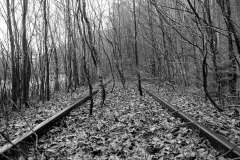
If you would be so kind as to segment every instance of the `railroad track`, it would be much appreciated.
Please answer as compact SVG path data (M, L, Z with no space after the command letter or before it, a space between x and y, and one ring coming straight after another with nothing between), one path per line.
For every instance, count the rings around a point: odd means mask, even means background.
M240 148L236 145L232 143L231 143L224 137L220 135L219 135L213 131L186 114L178 108L169 104L169 103L160 98L143 87L144 91L149 95L156 101L164 108L168 109L172 114L184 120L188 126L199 131L200 131L201 135L207 138L211 143L211 145L226 157L231 158L239 158L240 156ZM28 142L33 143L35 140L48 132L51 127L51 126L64 117L69 114L69 112L76 108L77 107L82 105L88 101L90 97L91 96L86 96L86 97L82 99L73 105L68 107L35 127L33 130L14 140L10 143L6 144L4 147L0 148L0 159L7 159L6 157L9 155L17 154L17 152L22 152L18 149L21 148L20 149ZM99 92L94 90L93 95L95 95Z
M0 159L2 160L7 159L13 155L19 155L21 152L23 155L24 151L22 148L25 148L26 144L33 144L33 142L37 140L43 135L49 131L55 123L62 119L66 116L74 109L86 103L91 97L90 95L88 95L80 100L74 104L60 111L56 114L37 125L31 130L21 136L17 138L12 141L10 141L2 147L0 149ZM93 96L97 94L99 91L100 90L95 90L94 92L93 90L92 96ZM108 82L103 85L105 86L112 81L108 81Z
M161 104L163 108L166 108L176 116L184 120L191 128L199 130L202 136L206 137L211 143L214 148L220 152L220 153L225 154L225 157L232 158L240 158L240 149L237 145L230 142L224 137L216 133L212 130L208 128L204 125L198 122L193 118L185 113L180 109L170 104L161 98L152 93L148 90L146 88L142 87L143 90L155 100Z

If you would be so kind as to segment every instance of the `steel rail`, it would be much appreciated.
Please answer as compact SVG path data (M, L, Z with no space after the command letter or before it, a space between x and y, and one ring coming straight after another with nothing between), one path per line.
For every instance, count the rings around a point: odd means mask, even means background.
M146 88L142 87L143 90L148 94L155 100L161 104L163 108L167 109L170 111L176 116L183 119L185 122L189 122L186 124L190 126L194 129L196 129L200 131L200 135L205 137L209 140L213 147L226 157L231 158L239 158L240 156L240 149L237 145L230 142L224 137L218 134L212 130L208 128L204 125L198 122L193 118L185 113L180 109L177 107L170 104L166 101L147 90Z
M8 159L5 157L9 156L16 155L20 152L22 152L17 148L21 148L22 145L26 145L26 141L27 142L33 141L44 134L51 129L52 125L67 115L75 108L84 104L89 100L91 96L89 95L80 100L74 104L60 111L56 114L37 125L31 130L19 137L15 139L9 143L5 144L4 146L0 148L0 159ZM97 91L93 91L92 96L96 95L99 91L100 90L95 90ZM111 81L108 81L108 82L103 85L105 86Z

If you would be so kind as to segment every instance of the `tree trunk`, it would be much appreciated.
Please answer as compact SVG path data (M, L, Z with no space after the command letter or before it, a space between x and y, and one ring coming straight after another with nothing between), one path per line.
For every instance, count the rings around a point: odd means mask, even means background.
M95 67L97 71L98 78L99 84L100 89L99 90L101 94L102 101L101 102L101 107L103 106L106 96L105 87L104 89L103 81L101 64L100 57L94 45L92 32L90 23L86 13L86 4L85 0L83 0L82 2L83 12L82 10L82 15L86 23L88 35L89 40L89 44L88 46L90 50L92 59L93 59Z
M12 94L12 100L14 104L12 106L12 110L15 111L17 110L17 106L16 108L18 95L17 88L17 81L16 77L15 56L15 51L14 38L12 28L11 18L10 9L10 5L9 0L6 0L7 8L7 21L8 29L10 37L11 56L12 70L12 92L11 90Z
M69 92L71 90L72 92L72 75L73 77L72 72L72 54L73 50L72 43L73 45L72 38L73 34L71 28L71 24L72 26L71 22L70 5L70 1L68 0L66 0L67 6L67 15L66 20L67 36L67 63L68 81L67 91Z
M89 115L91 116L93 113L93 106L94 104L92 95L93 89L91 82L89 71L87 68L86 57L86 41L85 28L84 24L85 25L83 18L84 17L81 17L82 23L82 27L83 25L82 29L80 23L78 16L81 9L80 8L81 6L79 1L78 5L77 14L75 14L75 15L77 22L78 29L82 42L83 57L82 58L82 67L84 75L83 75L85 80L85 76L86 77L89 89L90 100L90 104ZM83 77L82 78L83 80Z
M12 10L11 8L12 15L12 19L14 28L15 42L15 70L16 88L17 86L16 90L17 98L21 97L21 80L20 76L21 78L20 67L20 59L21 47L19 43L19 34L17 26L17 24L15 16L15 9L14 4L15 0L12 0Z
M149 21L148 19L150 30L150 37L152 48L151 46L152 50L152 54L150 59L151 63L151 72L154 77L156 76L156 59L155 59L157 51L156 42L154 34L153 20L152 9L152 5L149 1L148 3L148 11Z
M48 42L48 26L47 13L46 9L47 11L47 3L46 5L47 1L45 0L44 0L43 4L44 20L44 47L45 57L46 73L46 81L45 79L46 86L45 84L46 100L48 100L49 102L50 98L50 86L49 71L49 63L48 48L47 44Z
M79 83L78 69L77 55L76 53L77 49L76 40L76 36L73 35L72 39L73 45L73 56L72 60L73 68L73 78L75 91L78 86L79 88L80 82ZM74 33L76 33L75 30ZM73 24L75 25L75 23ZM75 26L73 27L75 28Z
M203 41L203 48L204 56L202 64L202 68L203 82L203 86L206 96L217 110L220 112L223 112L224 110L218 106L214 100L213 100L208 91L207 82L208 71L206 70L208 70L207 67L207 57L208 53L207 48L206 37L204 34Z
M139 65L138 51L137 36L137 24L136 17L135 0L133 0L133 9L134 25L134 50L135 58L136 68L138 83L138 88L140 96L144 95L143 94L141 84L140 70Z
M59 71L58 58L56 46L55 42L51 28L50 24L47 25L49 25L50 35L51 33L52 45L52 50L54 51L52 51L54 55L54 60L55 64L54 69L55 73L54 84L54 91L58 91L60 90L59 79Z
M235 95L236 95L237 91L236 89L237 87L237 69L235 55L233 47L232 33L231 32L227 33L229 34L228 40L229 44L228 48L229 52L229 62L230 60L229 69L229 90L230 94Z
M218 43L217 38L216 32L212 29L210 28L206 28L206 30L207 34L210 39L210 47L213 55L212 58L213 63L214 67L214 70L215 80L218 85L218 97L220 102L222 100L221 95L222 89L221 78L219 74L219 67L217 63L217 58L219 54L219 52L217 46ZM205 12L203 15L204 15L204 18L209 25L211 26L213 25L211 13L209 4L210 5L208 0L205 0L204 3L206 11Z
M28 4L28 0L23 0L23 7L22 24L22 56L23 56L22 61L23 68L22 69L22 102L25 106L29 106L28 102L29 94L29 83L28 79L29 73L30 71L28 69L30 64L28 63L29 61L28 48L27 44L26 29L26 19Z
M236 29L234 25L232 20L231 15L230 1L228 0L223 1L217 0L217 2L219 5L222 11L223 15L225 19L225 22L227 26L228 30L228 44L229 58L230 62L229 67L230 72L229 77L229 89L231 94L236 94L237 80L236 64L236 60L233 45L233 37L235 38L235 42L239 56L240 54L240 39Z

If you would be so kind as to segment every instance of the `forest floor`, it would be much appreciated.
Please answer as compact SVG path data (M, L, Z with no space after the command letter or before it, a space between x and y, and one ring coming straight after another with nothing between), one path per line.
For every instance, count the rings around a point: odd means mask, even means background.
M78 88L75 92L69 93L67 93L63 91L53 94L50 101L45 101L44 103L41 101L30 100L30 107L23 107L17 112L11 112L10 110L11 106L9 108L7 116L2 113L0 113L0 132L4 131L3 133L11 140L12 140L25 133L29 131L42 122L46 119L52 116L64 108L73 104L80 99L88 94L88 90L87 87L83 86L84 87ZM7 141L0 135L0 146L3 146Z
M160 88L153 84L145 83L144 86L152 92L169 102L171 104L176 106L199 122L200 122L217 133L227 138L231 142L239 146L240 148L240 108L232 106L228 108L228 105L222 106L225 112L218 112L210 103L205 101L204 98L196 94L200 92L200 89L192 88L184 89L175 87L175 88L170 86L166 88L165 86Z
M87 104L81 106L74 110L46 135L39 140L37 148L28 150L29 155L29 159L71 159L75 160L80 159L140 159L145 159L149 160L160 159L217 159L224 160L223 156L216 151L205 138L200 137L198 131L189 129L185 123L171 115L168 111L164 109L157 102L147 95L140 97L134 85L129 83L126 90L122 89L121 84L118 82L112 93L108 91L106 101L106 105L102 108L98 107L101 101L99 96L95 96L95 103L93 115L89 117L89 105ZM217 112L209 105L191 98L192 96L186 93L184 95L177 91L171 92L161 87L159 91L155 85L143 84L150 89L172 103L182 108L186 112L209 127L229 138L233 142L237 144L240 134L239 121L230 117L225 117ZM54 95L51 101L35 105L21 113L23 115L9 121L8 128L9 136L13 139L24 132L29 130L33 127L56 113L60 110L87 95L89 91L84 87L71 94L59 93ZM1 119L1 131L5 129L4 125L5 121ZM0 137L0 146L6 143L3 137ZM230 110L228 114L234 114ZM218 119L213 120L214 116Z

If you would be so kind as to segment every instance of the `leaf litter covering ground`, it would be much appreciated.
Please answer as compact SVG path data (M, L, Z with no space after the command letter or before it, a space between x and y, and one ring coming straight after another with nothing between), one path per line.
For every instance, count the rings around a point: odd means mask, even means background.
M118 88L107 95L106 104L103 108L99 108L100 98L97 97L94 109L94 115L91 117L88 116L88 105L84 105L71 112L71 114L61 121L59 126L52 129L50 133L44 136L39 142L38 148L39 154L39 159L71 159L75 160L82 159L88 160L93 159L117 159L142 160L167 159L216 159L217 156L220 159L224 159L217 151L212 148L207 140L199 136L198 131L193 131L187 128L185 123L181 122L181 120L174 117L160 106L158 103L148 96L139 97L137 92L131 87L129 89L125 90Z
M0 117L0 131L4 133L5 134L9 135L10 140L13 140L18 137L34 128L37 124L39 124L48 118L52 116L58 112L66 107L71 105L78 101L82 98L88 94L88 88L83 86L72 93L68 93L62 92L57 93L52 96L50 101L46 101L45 103L39 102L31 102L30 107L31 108L22 108L20 112L12 112L9 118L8 127L6 127L6 120L3 115L1 119ZM7 141L0 135L0 147L4 145Z
M229 141L239 146L240 148L240 115L236 116L235 110L230 110L232 109L225 108L224 114L217 112L215 108L210 104L202 101L197 98L194 98L194 92L198 91L200 90L197 90L193 91L193 89L185 90L183 95L182 90L177 90L177 89L173 92L168 89L164 88L160 88L153 84L145 83L145 85L144 86L160 97L161 97L172 104L173 105L175 105L191 116L199 122L203 123L205 125L221 135L226 137Z

